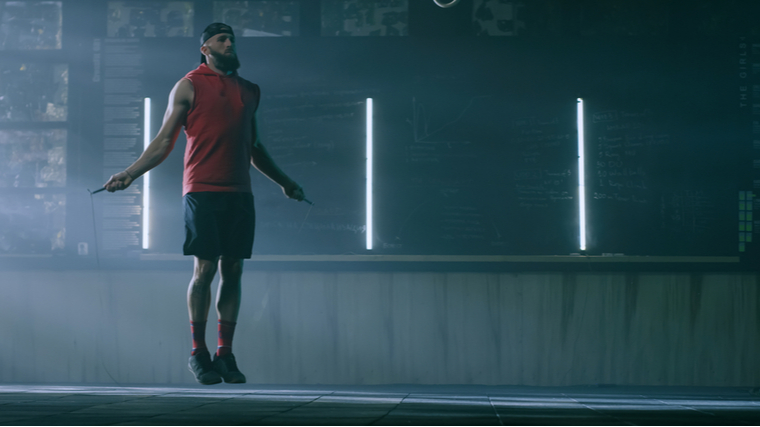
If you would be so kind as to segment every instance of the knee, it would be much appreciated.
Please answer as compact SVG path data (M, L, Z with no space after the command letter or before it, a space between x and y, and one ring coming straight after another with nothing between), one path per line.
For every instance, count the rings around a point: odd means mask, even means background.
M195 267L193 276L194 282L198 285L202 285L207 286L211 284L217 271L217 267L215 262L209 261L199 261Z
M230 260L222 259L221 263L221 274L223 280L238 280L242 275L243 261L239 259Z

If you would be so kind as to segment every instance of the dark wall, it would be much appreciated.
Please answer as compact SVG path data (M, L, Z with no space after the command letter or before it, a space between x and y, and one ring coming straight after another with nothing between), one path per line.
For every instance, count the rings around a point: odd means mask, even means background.
M375 250L376 254L549 255L579 252L578 184L576 99L583 98L585 104L588 254L621 253L628 255L740 255L740 241L755 234L738 223L755 224L747 215L755 201L739 204L753 192L752 111L739 103L740 89L749 83L739 74L740 36L749 45L760 33L749 19L753 6L738 2L537 1L515 6L520 18L513 37L477 36L472 17L484 13L467 0L449 10L436 7L432 1L409 1L409 37L320 37L319 1L302 1L300 37L237 39L243 77L261 85L263 96L259 113L262 140L280 166L303 186L314 208L285 199L278 187L253 170L257 215L256 254L365 254L364 159L365 98L373 97L375 109ZM70 242L93 241L89 198L79 187L96 187L102 182L102 82L93 82L93 41L105 39L106 2L69 2L65 5L63 57L72 59L69 154L70 198L67 221ZM197 38L143 38L137 43L144 60L143 95L154 99L153 128L158 129L171 85L197 65ZM154 252L179 253L184 232L181 221L181 178L184 141L182 135L170 157L153 172ZM195 33L209 22L211 2L196 2ZM743 249L752 252L751 241Z

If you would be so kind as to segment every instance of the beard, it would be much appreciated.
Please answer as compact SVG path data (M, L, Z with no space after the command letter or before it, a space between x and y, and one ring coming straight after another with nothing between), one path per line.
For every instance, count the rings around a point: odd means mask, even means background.
M210 55L212 60L215 66L221 70L226 71L236 71L240 67L240 63L236 54L236 52L228 56L211 50Z

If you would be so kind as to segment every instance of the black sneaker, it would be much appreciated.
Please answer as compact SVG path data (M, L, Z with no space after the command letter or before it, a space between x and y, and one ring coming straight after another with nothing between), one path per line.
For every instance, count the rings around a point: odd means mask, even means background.
M215 354L213 362L213 367L216 372L218 372L226 383L246 383L246 377L241 373L237 367L233 353L229 353L223 356L218 356Z
M210 353L207 351L202 351L194 355L190 355L188 367L190 371L194 374L197 381L202 384L207 385L216 384L222 382L222 378L219 373L214 370L214 365L211 360Z

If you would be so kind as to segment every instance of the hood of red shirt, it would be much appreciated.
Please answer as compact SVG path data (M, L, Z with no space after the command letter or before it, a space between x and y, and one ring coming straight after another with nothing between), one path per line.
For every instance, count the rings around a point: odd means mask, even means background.
M198 76L203 76L213 87L219 91L220 96L224 97L231 90L237 93L238 97L237 98L241 106L243 105L241 90L238 80L237 72L227 75L220 74L212 70L207 64L204 63L194 70L190 71L189 75Z

